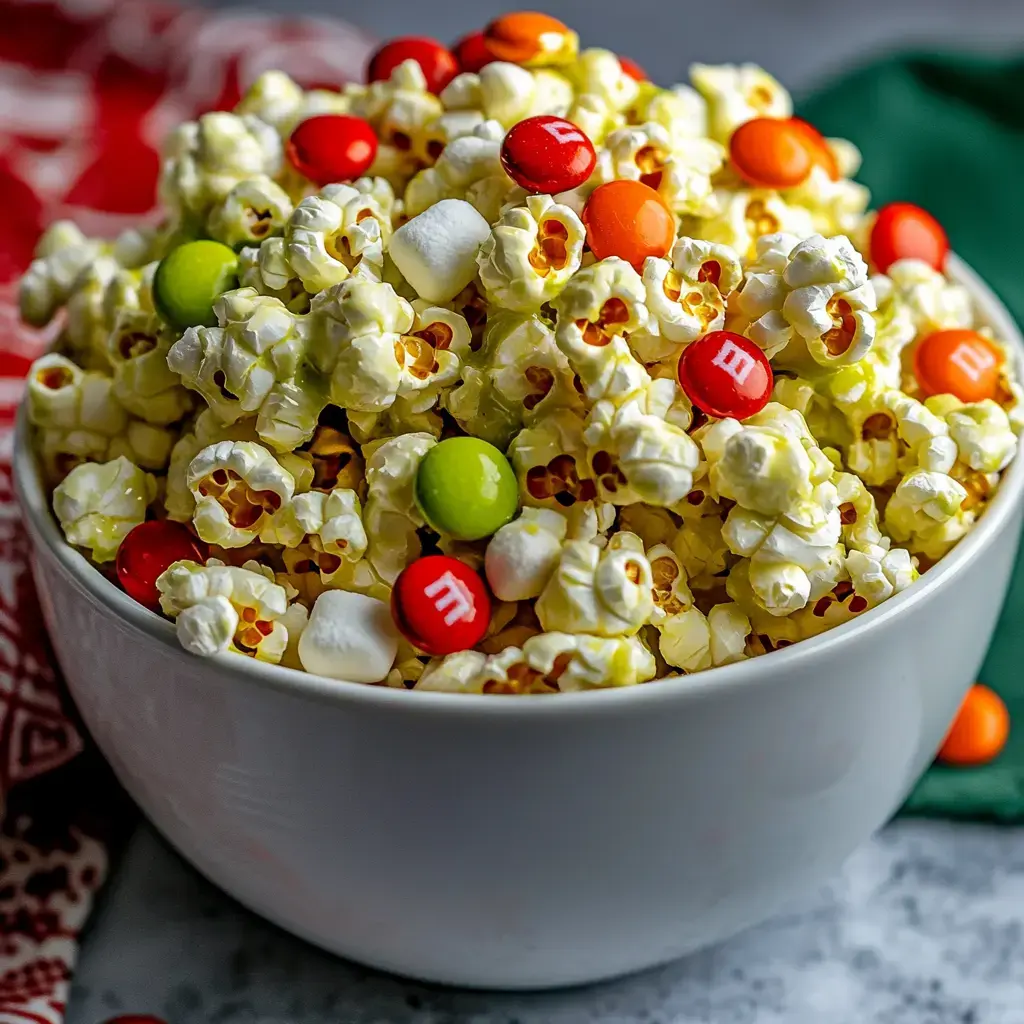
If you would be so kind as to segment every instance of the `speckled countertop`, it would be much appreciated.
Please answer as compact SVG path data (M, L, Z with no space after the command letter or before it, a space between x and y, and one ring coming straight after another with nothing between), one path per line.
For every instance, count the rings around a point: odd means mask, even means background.
M117 1012L155 1012L174 1024L604 1024L635 1021L644 1024L1018 1024L1024 1021L1024 831L934 822L900 821L862 847L835 880L770 922L720 946L673 965L610 984L565 992L530 994L466 993L407 983L335 959L258 920L202 879L146 828L136 836L88 936L68 1015L68 1024L94 1024Z

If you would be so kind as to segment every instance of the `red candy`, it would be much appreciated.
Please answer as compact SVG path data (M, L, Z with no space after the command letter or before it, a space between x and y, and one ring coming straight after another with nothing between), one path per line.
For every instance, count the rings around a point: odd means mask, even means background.
M376 157L378 141L373 128L364 120L355 116L336 114L324 114L309 118L298 125L292 133L286 146L288 158L297 170L319 186L350 181L366 173Z
M679 383L693 404L707 414L717 418L745 419L762 410L769 400L773 385L773 375L768 359L758 346L741 335L726 331L715 331L704 336L685 348L679 362L678 371Z
M206 547L183 524L170 520L145 522L133 528L122 541L116 557L116 576L124 591L137 602L153 609L159 608L159 593L156 586L156 579L176 561L189 560L206 563Z
M439 94L461 70L455 55L439 42L427 37L402 37L390 41L379 48L370 59L367 75L368 82L388 79L395 68L406 60L412 59L420 65L426 79L429 92Z
M910 203L897 202L885 205L879 211L871 231L869 245L871 260L880 272L886 273L893 262L903 259L912 258L924 261L936 270L942 272L949 246L945 231L936 219L926 211Z
M628 76L639 82L649 81L648 76L641 66L629 57L619 56L618 58L621 69Z
M584 183L590 176L596 163L596 153L591 140L575 125L561 118L549 115L540 115L525 119L513 126L504 139L501 150L501 162L507 174L519 185L529 192L554 194L572 189Z
M485 586L479 575L461 561L445 555L431 555L414 561L399 575L392 592L392 612L397 628L412 645L433 656L442 656L474 647L485 635L490 621L491 603Z
M497 59L487 47L483 31L478 31L469 34L460 39L453 47L453 53L457 61L461 72L476 73L482 68Z

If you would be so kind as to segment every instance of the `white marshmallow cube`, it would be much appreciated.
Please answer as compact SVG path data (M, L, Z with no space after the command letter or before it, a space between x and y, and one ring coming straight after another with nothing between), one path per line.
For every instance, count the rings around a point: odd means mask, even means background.
M378 683L388 675L397 654L399 638L388 607L384 602L360 594L339 590L327 590L317 598L298 643L298 655L304 670L325 677L364 683Z
M438 303L448 302L471 283L477 272L476 256L480 246L490 233L490 225L470 203L459 199L445 199L435 204L407 222L392 235L388 250L397 268L422 298Z

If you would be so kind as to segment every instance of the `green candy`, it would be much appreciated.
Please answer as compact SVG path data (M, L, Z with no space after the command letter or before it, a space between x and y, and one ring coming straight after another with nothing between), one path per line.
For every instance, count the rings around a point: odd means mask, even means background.
M513 519L518 507L518 483L514 472L501 450L476 437L456 437L441 441L425 455L419 467L415 483L415 497L418 508L432 529L455 539L472 541L488 537Z
M183 243L171 251L159 264L155 273L153 285L154 302L162 318L181 331L194 326L215 326L217 322L213 312L213 305L222 293L237 287L237 254L227 245L211 240L197 240Z

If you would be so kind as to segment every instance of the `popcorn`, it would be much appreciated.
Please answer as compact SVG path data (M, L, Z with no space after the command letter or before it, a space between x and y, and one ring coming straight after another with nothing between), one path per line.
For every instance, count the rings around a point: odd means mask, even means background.
M298 644L298 652L303 668L312 673L330 678L367 683L381 682L388 675L397 654L399 638L388 607L384 602L360 594L330 589L317 598Z
M103 251L101 243L87 238L71 221L57 221L46 230L36 247L36 256L22 280L19 293L20 313L24 322L37 327L46 326L57 312L68 300L79 276Z
M597 496L597 488L588 468L587 450L583 435L583 421L575 413L565 409L555 409L531 427L524 428L514 439L508 452L520 482L522 498L525 505L552 509L569 508L578 503L593 502Z
M657 506L671 506L682 500L690 492L700 457L699 448L684 430L664 419L665 405L658 409L657 388L653 386L636 398L617 405L612 400L604 399L595 404L588 418L584 434L590 464L601 498L616 504L629 504L640 501ZM675 384L659 380L656 384L668 383L670 393L674 392Z
M521 648L511 647L489 658L475 651L463 651L431 663L416 684L415 689L457 692L507 694L570 692L598 687L635 685L653 678L656 673L656 663L650 652L636 638L581 636L554 632L536 636L526 640Z
M360 560L367 550L368 542L362 519L362 507L355 490L337 488L328 492L310 491L297 495L268 521L259 534L262 542L294 548L307 543L313 554L313 559L324 582L328 583L344 561L354 562Z
M367 557L371 567L386 584L392 584L406 565L420 554L421 546L417 531L425 523L415 501L413 491L416 474L423 457L436 443L435 437L425 433L412 433L398 436L379 444L367 457L366 472L368 495L363 519L369 543Z
M987 399L978 403L963 405L949 411L945 417L950 435L958 450L958 458L973 470L983 473L995 473L1006 467L1017 452L1017 435L1006 413L993 401Z
M281 232L292 213L293 205L287 193L270 178L263 176L244 180L235 185L211 212L207 220L207 230L211 237L233 247L244 245L259 245L262 240Z
M211 558L205 566L189 561L176 562L157 579L161 608L165 615L175 620L179 642L191 653L202 656L212 656L227 650L272 663L280 662L288 643L287 629L280 620L286 615L288 602L285 590L261 572L257 563L249 562L243 567L228 566Z
M477 251L490 234L490 225L467 201L456 199L444 199L405 223L392 237L389 252L399 270L423 299L441 303L449 301L475 278Z
M729 310L735 313L732 329L739 329L763 348L770 356L782 353L795 343L795 352L786 352L787 361L799 360L801 342L817 364L828 367L856 362L868 352L874 339L874 321L870 314L877 307L873 288L867 277L866 265L844 236L828 239L816 234L799 243L789 236L774 234L757 240L757 262L748 270Z
M284 251L288 266L308 293L316 293L340 283L353 274L380 281L383 262L383 249L391 234L390 219L372 194L350 185L336 184L327 186L316 195L302 200L291 215L284 229ZM279 279L271 277L268 283L279 286Z
M641 126L623 127L611 132L604 141L595 172L600 182L624 179L641 181L658 191L669 208L679 213L700 214L712 195L712 178L721 168L725 160L725 150L717 142L707 139L690 138L676 150L669 129L651 121Z
M498 530L487 546L485 564L487 579L494 595L503 601L522 601L539 597L558 564L568 527L567 518L556 512L545 509L526 507L517 519Z
M543 628L550 632L582 633L610 637L635 634L651 615L653 607L651 566L645 555L642 541L634 535L621 532L613 536L604 550L589 541L576 540L565 543L557 567L536 603L535 610Z
M210 112L193 122L182 124L171 136L166 147L159 188L160 199L168 208L180 214L203 218L241 181L258 177L277 178L283 163L283 144L280 136L274 128L251 114L238 115L222 112Z
M196 504L192 519L197 533L205 542L227 548L242 547L254 541L269 519L291 500L295 489L294 476L281 466L267 449L253 442L220 441L202 449L192 460L187 470L186 481Z
M609 257L579 271L553 304L557 313L556 342L583 385L584 395L593 402L603 398L620 399L646 386L649 376L631 352L623 335L647 327L649 320L645 290L641 278L627 262L616 257Z
M814 233L814 219L809 210L788 202L775 192L757 189L736 191L716 189L707 203L707 209L692 225L685 219L683 225L687 234L697 235L704 240L727 245L746 258L754 257L757 241L763 236L781 233L793 235L797 239L806 237Z
M101 563L113 560L121 543L130 530L144 522L147 508L156 496L155 479L124 458L120 457L107 463L84 463L73 468L53 492L53 509L69 544L88 550L94 561Z
M1024 412L1015 352L977 319L970 291L919 260L903 260L870 275L868 191L853 180L861 154L844 139L825 140L835 166L815 165L799 184L779 191L749 186L726 158L733 130L755 117L789 118L793 106L783 86L755 65L693 66L692 86L635 81L612 50L578 48L576 33L558 31L538 59L494 61L432 93L416 60L401 62L385 80L307 91L281 72L262 73L232 113L215 112L180 127L167 143L161 176L162 220L101 242L60 221L42 237L20 290L23 319L43 327L62 311L54 351L33 363L24 394L32 442L67 540L109 564L123 537L149 513L192 525L216 557L173 565L160 579L161 605L185 649L207 657L227 650L321 675L399 688L492 694L546 694L647 682L661 672L694 673L780 649L853 619L908 587L977 523L1016 453ZM519 516L475 543L436 534L417 507L415 477L433 445L465 433L506 452L521 490ZM397 576L426 550L454 557L486 577L494 600L487 632L475 649L432 660L398 637L387 609ZM709 417L687 394L677 372L685 347L716 330L740 332L761 348L774 369L772 401L745 419ZM582 213L599 184L627 179L657 190L677 228L670 251L636 265L590 251ZM596 146L591 178L558 195L530 194L503 169L505 132L538 113L569 118ZM154 309L154 273L168 252L194 237L211 237L237 252L237 286L212 297L216 323L173 332ZM968 404L949 393L925 397L912 371L913 347L933 331L978 329L1005 355L992 399ZM318 189L285 158L286 139L307 117L346 112L369 122L380 143L368 176Z
M113 371L113 394L130 413L150 423L164 425L178 421L192 408L191 398L167 362L173 336L156 315L145 311L125 309L119 315L109 338L107 352Z
M658 333L654 338L661 341L661 345L637 352L637 341L631 341L632 347L646 363L679 354L679 346L687 344L709 332L724 329L726 300L739 284L743 275L738 255L727 246L684 237L676 241L670 260L650 257L644 262L643 275L648 310L657 321Z
M756 65L714 65L695 64L690 67L691 82L708 103L709 125L712 137L724 144L738 126L756 117L786 118L792 116L792 102L788 93L772 76Z
M530 195L523 206L512 208L504 214L480 248L477 257L481 282L490 301L508 310L531 311L552 300L559 294L580 267L586 231L582 223L572 210L556 203L547 195Z

